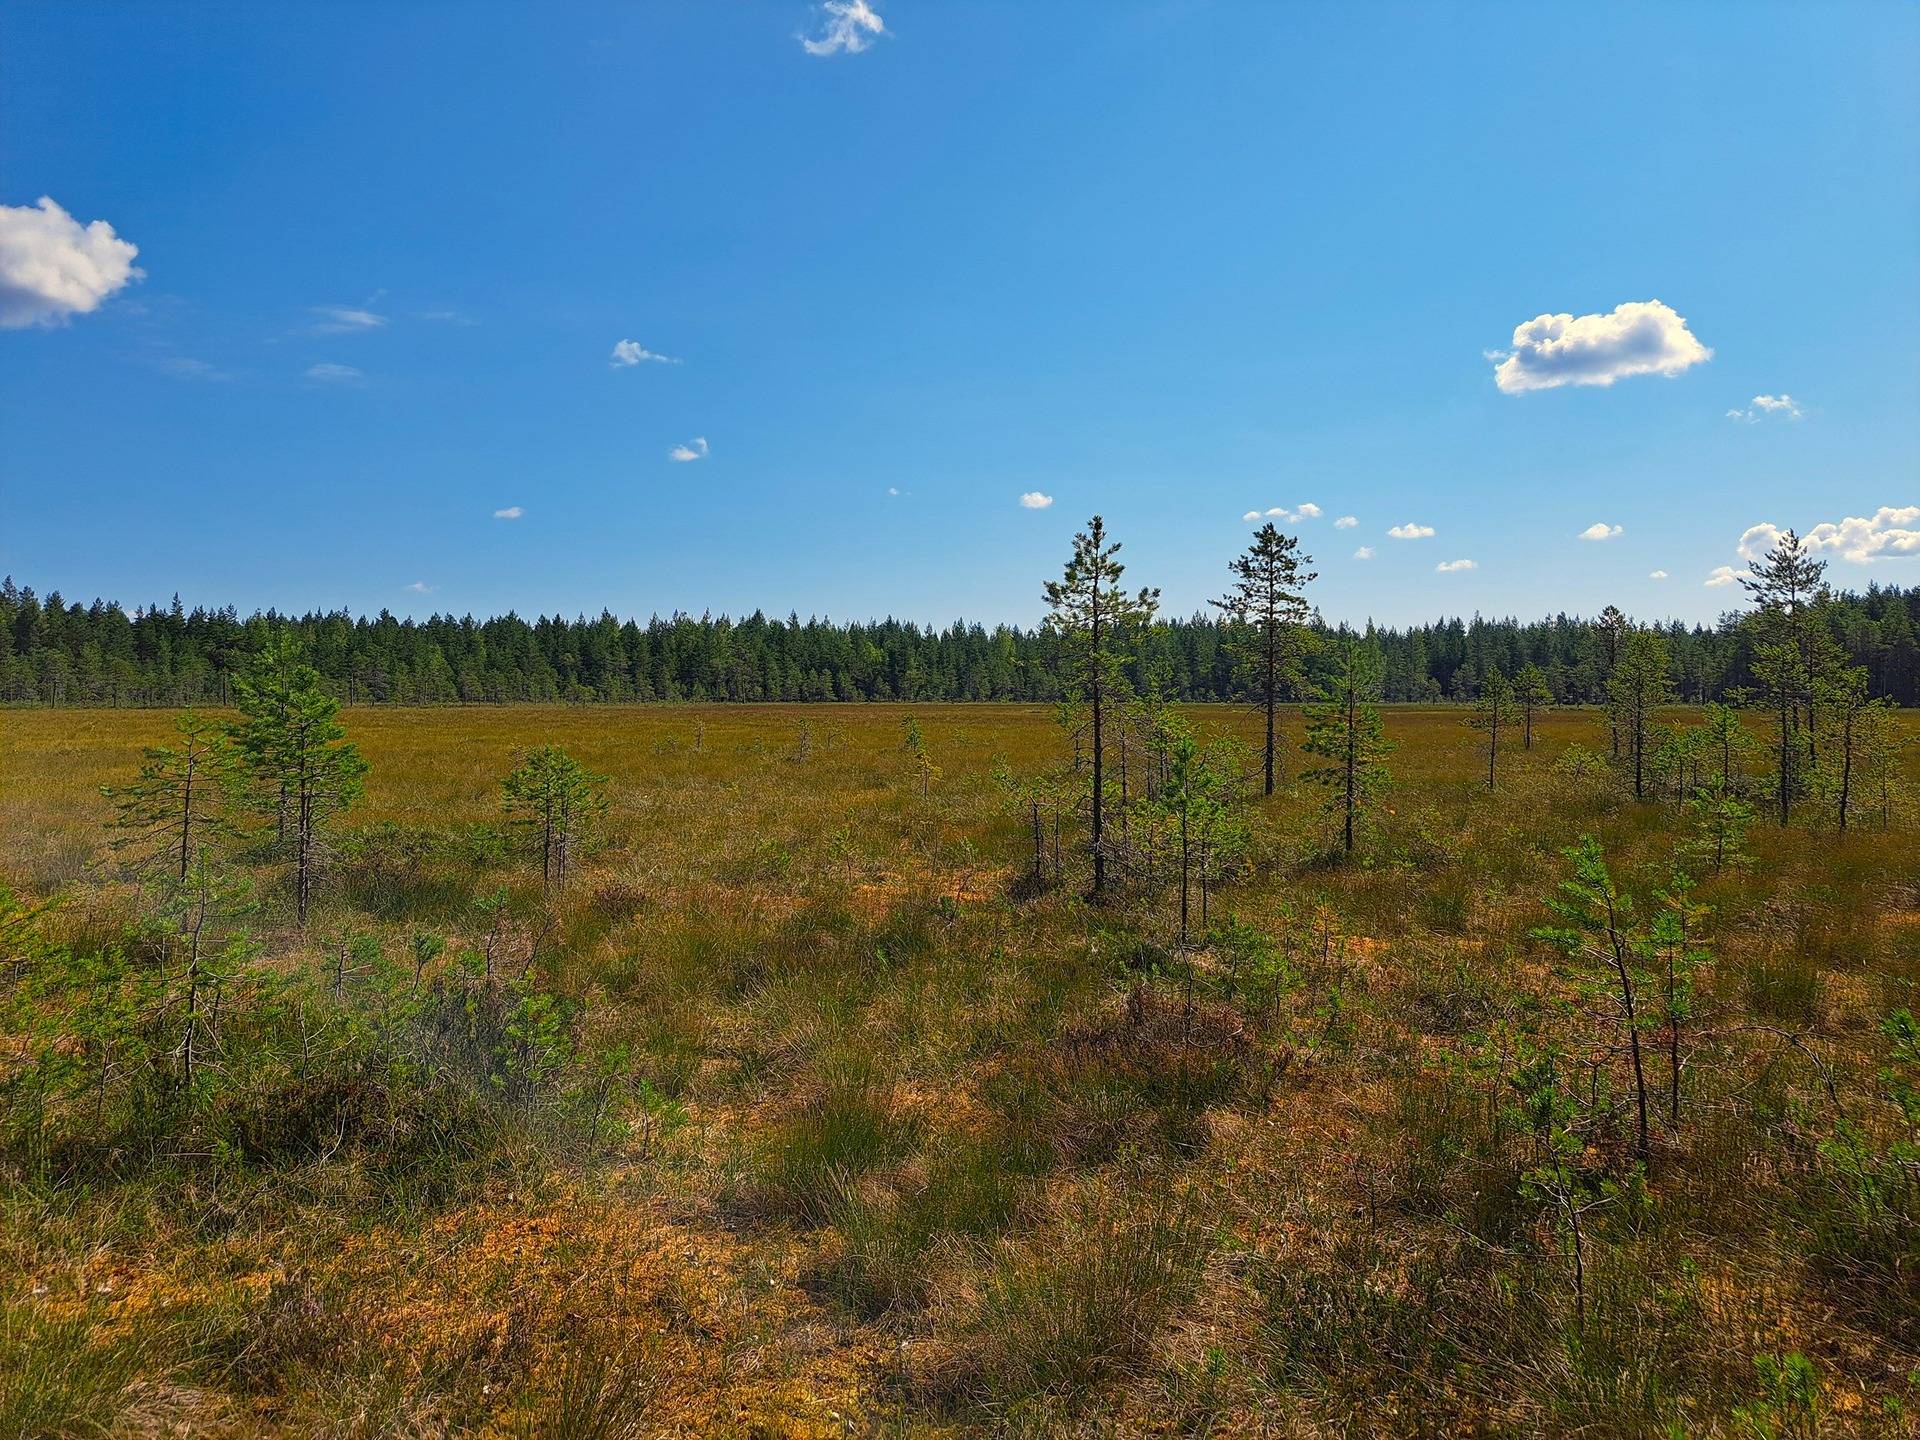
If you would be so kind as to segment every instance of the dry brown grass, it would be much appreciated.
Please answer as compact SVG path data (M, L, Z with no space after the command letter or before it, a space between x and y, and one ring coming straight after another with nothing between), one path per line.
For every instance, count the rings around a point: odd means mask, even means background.
M1478 1041L1562 990L1528 931L1577 831L1599 834L1636 892L1664 879L1679 821L1672 808L1568 786L1551 765L1568 744L1604 745L1595 715L1555 712L1489 797L1459 710L1390 709L1395 785L1360 866L1325 865L1316 797L1291 792L1259 807L1261 867L1218 901L1265 935L1291 980L1257 1013L1222 991L1223 954L1196 956L1202 998L1186 1013L1163 895L1090 910L1069 889L1015 899L1026 837L991 778L996 758L1023 772L1059 763L1060 737L1042 707L912 706L943 779L922 799L899 733L903 706L347 710L372 771L350 827L447 836L498 823L498 783L523 747L557 742L610 781L605 839L565 898L543 906L535 866L448 850L418 862L342 860L307 937L287 925L265 867L270 963L294 974L322 965L325 936L353 926L400 954L416 929L479 944L470 894L504 882L523 908L505 947L580 1008L583 1044L628 1057L616 1135L592 1146L516 1132L449 1197L395 1211L339 1163L171 1172L82 1195L11 1186L0 1219L0 1287L41 1316L84 1320L97 1346L164 1319L172 1351L117 1423L211 1435L541 1433L565 1394L631 1396L579 1357L593 1349L648 1375L621 1433L764 1435L1020 1433L1652 1433L1657 1416L1729 1436L1755 1392L1753 1356L1801 1349L1818 1364L1831 1433L1876 1434L1920 1359L1801 1257L1790 1203L1826 1122L1817 1075L1772 1033L1733 1033L1759 1013L1829 1064L1850 1096L1871 1096L1878 1019L1920 984L1920 844L1910 820L1892 834L1755 828L1753 869L1707 881L1718 955L1706 981L1728 1041L1698 1078L1699 1110L1656 1157L1644 1219L1605 1236L1598 1327L1573 1346L1559 1265L1531 1219L1495 1231L1507 1142L1482 1131L1489 1087L1464 1069ZM171 720L159 712L0 713L0 881L35 894L65 893L62 934L102 933L126 915L128 894L104 883L101 785L122 781ZM1253 735L1253 717L1224 707L1198 713L1202 730ZM1627 1392L1644 1359L1663 1398Z

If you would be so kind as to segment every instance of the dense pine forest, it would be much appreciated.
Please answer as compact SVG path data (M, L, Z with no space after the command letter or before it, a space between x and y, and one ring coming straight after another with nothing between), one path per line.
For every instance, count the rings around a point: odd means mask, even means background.
M9 578L0 587L0 701L58 705L161 706L230 701L232 678L275 630L292 627L324 679L346 704L693 701L1047 701L1060 698L1058 637L1043 629L956 623L944 630L892 619L866 623L679 614L642 623L604 613L593 619L433 616L425 621L334 612L289 616L155 604L130 611L112 601L76 602L52 591L43 598ZM1601 703L1606 697L1609 640L1626 621L1611 610L1596 618L1561 615L1542 620L1455 618L1403 629L1368 629L1384 657L1383 696L1392 701L1470 700L1492 669L1511 676L1530 663L1541 669L1557 703ZM1874 586L1827 597L1818 612L1849 664L1866 669L1870 694L1910 707L1920 701L1920 587ZM1133 649L1131 681L1173 698L1203 702L1236 697L1230 622L1207 615L1157 622ZM1751 631L1731 612L1713 627L1669 623L1663 630L1679 698L1696 702L1721 699L1751 685Z

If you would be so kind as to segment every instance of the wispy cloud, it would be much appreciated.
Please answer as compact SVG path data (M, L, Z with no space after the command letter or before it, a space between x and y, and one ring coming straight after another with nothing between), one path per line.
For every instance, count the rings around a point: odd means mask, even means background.
M866 0L825 0L816 9L818 20L817 34L798 37L807 53L817 56L829 56L837 53L856 54L865 50L886 30L882 18Z
M347 385L358 385L364 381L364 372L355 367L337 363L325 362L312 365L304 372L306 380L318 384L342 386Z
M1663 569L1657 569L1650 572L1648 578L1655 580L1664 580L1670 577L1668 572Z
M1359 525L1358 517L1351 515L1344 515L1334 520L1334 528L1344 530L1355 528Z
M608 364L615 368L633 367L645 363L654 363L674 365L682 363L679 358L653 352L632 339L621 339L613 348Z
M157 362L156 367L161 373L175 379L191 381L226 382L234 377L205 360L183 356L169 356Z
M493 518L497 520L513 521L522 518L524 511L520 505L513 505L500 509L496 509L493 513Z
M1373 548L1369 546L1360 546L1354 553L1354 558L1358 560L1369 560L1374 558L1375 552Z
M1409 522L1390 527L1387 533L1391 538L1406 540L1432 538L1436 532L1432 526Z
M1719 588L1733 585L1738 581L1739 575L1731 565L1722 565L1711 571L1703 583L1706 588Z
M417 580L406 587L409 592L423 595L433 593L436 587L432 586L421 580Z
M1037 490L1023 493L1019 496L1019 504L1024 508L1035 510L1047 509L1055 502L1053 497Z
M1609 525L1604 522L1596 522L1579 533L1578 538L1583 541L1594 542L1601 542L1616 538L1623 534L1623 527L1618 524Z
M1489 359L1498 360L1494 373L1498 388L1507 395L1571 385L1608 387L1621 378L1650 374L1673 377L1714 354L1689 331L1686 320L1660 300L1624 303L1606 314L1542 314L1515 327L1509 351L1486 352Z
M1756 423L1768 417L1796 420L1801 419L1803 413L1798 402L1788 394L1774 395L1755 395L1748 407L1731 409L1726 412L1726 417L1748 423Z
M688 463L705 459L709 453L709 446L705 437L696 437L689 443L676 445L668 452L670 460L680 463Z
M1471 559L1458 559L1438 563L1435 568L1437 573L1453 573L1473 570L1477 569L1477 562Z
M386 317L363 308L332 306L311 306L311 313L317 318L310 328L312 333L318 335L334 335L362 333L383 328L389 323Z
M83 226L52 199L43 195L35 206L0 206L0 329L63 325L72 315L90 313L121 288L144 278L145 272L133 264L139 247L119 237L111 225L100 219Z
M1847 517L1838 522L1823 522L1804 532L1802 538L1807 548L1815 553L1830 552L1851 563L1868 564L1877 560L1920 556L1920 505L1899 507L1881 506L1872 517ZM1757 561L1782 538L1782 530L1769 522L1748 527L1737 544L1738 554L1750 561Z

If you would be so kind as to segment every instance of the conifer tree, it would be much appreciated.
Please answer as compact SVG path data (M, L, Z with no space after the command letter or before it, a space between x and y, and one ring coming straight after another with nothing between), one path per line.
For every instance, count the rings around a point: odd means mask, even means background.
M1500 736L1502 729L1511 727L1518 718L1513 686L1497 667L1489 667L1468 722L1472 728L1485 732L1486 782L1490 791L1496 787Z
M599 788L607 778L588 771L560 746L549 744L532 749L502 782L503 806L534 839L541 854L543 882L550 891L563 889L588 822L605 807Z
M1878 789L1884 795L1885 785L1894 771L1899 742L1888 700L1867 698L1867 673L1862 667L1845 670L1823 687L1829 737L1821 751L1820 771L1824 789L1834 806L1838 830L1845 831L1862 797Z
M303 929L307 922L317 874L326 850L325 836L332 818L360 797L367 765L338 722L339 701L324 691L318 671L301 660L288 661L286 649L277 645L265 649L236 687L243 719L231 732L263 796L279 818L280 833L291 846L295 872L296 916Z
M1246 553L1228 564L1235 581L1227 596L1210 602L1227 616L1237 632L1228 643L1244 693L1264 715L1264 795L1274 794L1276 775L1276 709L1282 697L1298 682L1299 664L1309 634L1304 625L1310 613L1302 590L1318 576L1300 568L1312 558L1297 553L1298 537L1284 535L1269 521L1257 532Z
M209 841L236 833L227 812L236 776L237 756L220 723L189 711L176 720L177 742L171 745L146 747L137 777L126 785L102 787L102 794L114 803L116 814L109 827L121 833L110 844L114 850L126 853L134 871L161 870L177 885L185 885L195 852Z
M1671 700L1673 691L1667 647L1659 631L1635 628L1628 632L1621 645L1608 684L1609 716L1617 743L1624 742L1632 765L1635 798L1645 798L1647 763L1656 710Z
M1303 773L1303 779L1326 787L1328 812L1340 816L1344 851L1350 855L1355 847L1357 827L1369 803L1387 783L1383 760L1390 750L1377 706L1383 668L1381 653L1371 641L1361 641L1348 634L1333 649L1334 671L1321 702L1308 707L1305 750L1326 762Z
M245 764L259 777L272 768L274 762L268 751L285 727L296 687L317 684L317 676L305 662L301 645L290 629L272 629L261 647L253 653L233 681L234 701L243 721L229 732ZM276 844L285 844L290 814L290 795L282 778L264 788L262 798L274 816Z
M1523 728L1523 748L1530 750L1533 744L1534 718L1539 710L1552 707L1554 700L1553 692L1545 674L1536 663L1529 662L1518 671L1514 681L1514 699L1520 710Z
M219 1045L218 1027L224 991L256 953L251 937L235 925L255 909L247 883L222 872L207 847L200 846L191 859L187 876L175 893L171 904L178 931L176 964L173 968L170 1007L178 1007L177 1034L172 1053L178 1064L179 1091L189 1112L194 1107L207 1057Z
M1599 968L1608 976L1600 991L1610 995L1630 1057L1636 1107L1636 1154L1644 1161L1649 1155L1648 1091L1641 1043L1643 966L1647 953L1645 939L1634 927L1632 899L1618 888L1596 839L1584 835L1578 844L1563 851L1571 866L1571 873L1548 904L1563 924L1536 928L1534 935L1558 948L1572 961Z
M1816 691L1832 669L1831 639L1816 623L1815 606L1823 594L1825 563L1814 559L1803 539L1788 529L1740 581L1757 605L1748 622L1753 642L1752 663L1756 700L1767 710L1775 729L1775 801L1780 824L1786 825L1815 755L1812 728Z
M1059 638L1064 667L1062 682L1070 697L1085 705L1090 723L1092 896L1102 899L1106 891L1104 751L1106 729L1114 707L1123 701L1127 690L1124 667L1131 635L1150 623L1157 608L1159 591L1145 587L1131 594L1119 588L1124 568L1116 558L1121 545L1109 541L1101 516L1093 516L1087 530L1076 535L1072 553L1060 580L1046 582L1042 595L1049 609L1046 626Z
M1615 605L1607 605L1592 625L1601 645L1602 661L1601 688L1610 693L1613 671L1618 659L1622 642L1629 627L1627 617ZM1621 756L1621 739L1614 714L1609 710L1609 727L1610 753L1616 761Z
M1732 794L1741 788L1741 760L1754 746L1753 738L1741 720L1739 712L1730 705L1710 703L1705 707L1701 728L1704 734L1711 764L1717 769L1717 787L1721 794Z

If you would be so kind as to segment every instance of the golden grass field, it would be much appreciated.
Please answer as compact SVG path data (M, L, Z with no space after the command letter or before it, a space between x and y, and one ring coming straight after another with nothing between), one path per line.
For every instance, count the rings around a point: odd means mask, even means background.
M1491 793L1462 710L1389 708L1392 785L1354 863L1331 863L1318 794L1294 784L1253 809L1253 864L1213 901L1241 930L1179 955L1164 883L1091 908L1070 883L1026 895L1027 829L993 774L1059 767L1067 744L1043 706L822 706L347 709L342 718L371 769L311 925L292 927L272 860L259 859L261 964L295 984L325 975L350 930L397 956L423 931L473 951L489 940L472 897L504 883L515 902L501 957L572 1007L573 1050L539 1098L489 1109L485 1137L396 1180L372 1125L277 1153L171 1155L66 1187L1 1169L0 1282L16 1358L53 1353L107 1431L204 1435L1837 1435L1910 1434L1920 1407L1916 1162L1899 1160L1882 1019L1920 999L1920 831L1905 800L1888 830L1754 824L1751 866L1702 879L1709 959L1683 1121L1662 1126L1642 1184L1627 1178L1591 1214L1576 1321L1566 1238L1527 1193L1528 1138L1506 1114L1521 1036L1558 1036L1599 1112L1623 1081L1585 994L1531 935L1564 868L1560 848L1591 832L1644 908L1669 877L1683 814L1556 763L1570 745L1607 748L1596 712L1550 712ZM0 882L61 905L43 922L55 940L86 947L134 915L136 895L111 872L101 785L123 782L174 719L162 711L0 712ZM524 748L556 742L608 780L603 838L563 897L542 897L537 863L470 839L500 821L499 782ZM227 1107L292 1114L314 1091L236 1060ZM1598 1123L1575 1167L1620 1174L1619 1136ZM940 774L924 793L901 742L911 712ZM1255 734L1248 711L1195 710L1201 732ZM1895 1158L1868 1173L1835 1147L1850 1132ZM1811 1362L1812 1391L1778 1375L1786 1356ZM342 1001L370 1027L385 1000Z

